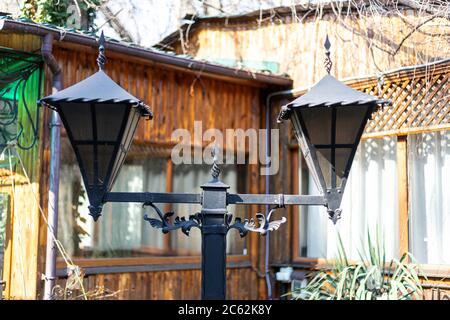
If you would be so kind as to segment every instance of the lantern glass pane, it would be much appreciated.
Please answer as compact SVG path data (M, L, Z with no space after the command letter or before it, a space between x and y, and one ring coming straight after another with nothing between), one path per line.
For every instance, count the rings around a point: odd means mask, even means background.
M365 118L368 107L367 105L358 105L354 106L348 106L336 108L337 109L336 116L336 144L354 144L356 140L360 127Z
M125 134L122 140L122 144L123 144L127 151L132 142L138 123L140 119L140 114L137 110L136 108L131 108L129 117L127 123Z
M120 145L117 156L115 158L110 180L108 184L108 188L111 188L124 161L127 153L130 147L133 140L136 129L140 119L140 114L135 107L131 107L126 124L123 135L121 139Z
M318 149L316 152L317 159L327 188L330 188L331 186L332 161L331 156L331 149L326 148L328 149Z
M306 128L306 133L309 138L311 144L316 145L329 145L331 142L331 132L332 108L326 107L313 107L309 108L302 108L300 112L304 123Z
M77 145L76 147L78 150L79 154L81 158L81 162L80 164L83 168L87 179L87 183L88 185L92 185L94 180L94 152L93 145L88 144L90 145Z
M350 157L352 152L352 148L337 148L335 151L335 162L336 182L336 186L339 187L341 186L342 179L345 175L345 170Z
M68 127L66 130L70 130L71 135L75 141L92 141L93 139L92 119L91 108L91 104L73 103L62 103L59 107L60 112L62 116L67 121Z
M126 111L129 106L124 104L96 104L95 107L97 123L97 137L98 141L117 141L118 137L125 114Z
M98 183L99 185L103 185L105 181L106 176L108 173L108 169L111 162L113 158L114 146L115 145L99 145L97 146L98 154Z

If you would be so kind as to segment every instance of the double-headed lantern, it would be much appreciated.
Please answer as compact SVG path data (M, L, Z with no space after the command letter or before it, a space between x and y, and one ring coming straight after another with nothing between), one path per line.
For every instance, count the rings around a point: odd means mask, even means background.
M102 205L104 195L110 191L127 154L134 136L139 120L143 116L151 119L152 114L148 107L141 101L130 94L112 80L104 71L105 62L104 47L105 39L102 31L99 41L99 55L97 61L99 68L98 72L78 83L54 94L41 99L41 103L57 111L65 128L71 144L75 152L90 203L90 213L96 221L101 214Z
M324 77L305 94L284 106L282 108L278 118L279 122L287 119L291 119L296 136L310 172L317 187L326 199L329 216L335 223L340 217L341 210L339 208L346 183L356 151L366 124L376 109L390 102L355 90L342 83L329 74L332 64L330 58L330 43L327 36L325 44L326 54L325 66L328 74Z

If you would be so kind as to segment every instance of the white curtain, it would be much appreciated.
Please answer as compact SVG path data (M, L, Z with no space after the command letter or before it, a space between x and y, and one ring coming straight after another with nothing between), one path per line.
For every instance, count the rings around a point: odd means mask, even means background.
M450 131L442 131L408 136L409 158L409 182L410 192L409 196L410 224L410 250L418 262L430 264L450 264L450 250L448 246L450 242Z
M230 186L228 190L229 193L246 193L246 190L238 190L238 185L240 180L246 180L246 175L240 176L245 172L238 172L238 171L235 165L222 165L222 169L221 177L222 181ZM233 228L227 235L227 254L245 255L247 254L245 238L241 238L238 231ZM240 205L228 205L227 209L229 213L233 215L232 223L234 223L236 217L240 217L243 221L247 216L246 206Z
M178 193L192 193L201 192L201 185L211 180L210 170L210 166L202 165L186 165L183 164L174 166L173 181L173 192ZM198 228L192 228L189 237L184 234L180 231L172 232L172 247L181 255L191 255L200 254L201 250L201 234ZM176 204L172 206L176 215L187 217L201 211L201 206L194 204Z
M186 192L190 193L195 192L201 192L200 186L212 179L210 169L211 165L178 165L174 167L173 184L173 188L174 192ZM201 232L196 228L192 227L189 238L180 231L173 233L173 248L181 255L194 255L201 253ZM247 177L238 177L236 166L232 165L221 165L221 170L220 179L231 187L228 192L233 193L237 192L238 178L244 179ZM241 239L238 232L232 230L227 237L227 254L245 254L245 240ZM186 216L200 212L202 206L189 204L174 204L175 215ZM245 214L245 209L241 206L231 205L226 209L235 216L243 217Z
M141 204L135 203L108 203L104 205L101 218L95 223L89 213L87 199L77 199L80 203L78 210L80 217L75 219L72 212L73 198L73 189L74 181L81 179L78 168L73 165L61 166L59 204L59 224L58 237L70 254L74 255L74 245L73 238L77 229L80 228L89 234L81 236L80 249L88 250L95 256L121 256L130 254L129 250L140 250L142 254L151 253L151 248L163 248L163 236L160 230L153 229L147 222L143 220L144 211ZM144 163L127 164L123 166L112 191L133 192L151 191L156 192L165 192L166 172L165 167L166 159L150 158ZM153 209L146 209L145 213L154 216Z
M161 158L149 158L144 165L144 192L166 192L166 165L167 159ZM151 227L149 223L143 220L142 229L142 245L161 249L164 247L163 240L165 235L158 229ZM146 208L145 213L151 217L156 217L156 214L152 208ZM164 204L157 204L157 207L164 213Z
M141 246L142 236L141 232L143 221L142 217L143 215L142 205L134 203L108 203L103 206L102 217L96 222L95 243L95 249L106 252L116 250L130 250L139 248ZM144 171L142 165L124 165L114 185L113 191L136 192L142 192L144 184Z
M72 164L67 165L62 164L60 168L59 195L58 204L58 232L57 236L63 245L66 251L71 255L77 255L76 246L81 249L92 246L92 236L93 228L92 219L89 215L87 195L84 192L85 199L80 195L80 191L85 192L83 183L81 181L81 175L78 166ZM74 206L78 202L77 207L79 216L77 218ZM78 200L73 198L78 196Z
M152 217L156 217L154 210L148 207L144 209L140 203L107 203L103 209L103 214L97 223L95 249L104 251L113 250L141 250L143 254L147 253L146 248L157 248L161 249L163 246L163 235L161 231L153 228L143 218L144 212ZM113 188L113 191L132 192L144 192L148 191L157 192L165 192L166 174L166 159L160 158L150 158L144 162L133 164L127 164L123 166ZM163 211L164 205L157 205Z
M59 225L59 237L70 254L74 253L73 237L76 227L75 223L89 234L81 237L80 249L91 253L93 257L113 257L153 254L164 248L164 236L171 236L171 245L177 254L184 255L196 255L201 253L201 232L196 228L192 228L189 238L179 230L163 236L162 231L152 228L143 218L144 212L151 217L157 217L153 209L148 207L143 209L142 204L132 203L108 203L104 205L102 215L96 223L89 215L88 200L78 199L82 203L78 208L80 216L76 221L72 215L73 191L73 181L81 178L74 165L62 167L59 203L60 212ZM121 192L141 192L145 191L160 192L166 192L166 159L160 158L151 158L143 162L124 165L115 183L113 191ZM173 182L173 192L179 193L184 192L190 193L201 192L201 185L211 180L210 165L182 165L174 167ZM240 176L235 165L222 165L221 180L230 185L229 192L237 193L238 179L246 179L246 175ZM240 238L239 234L233 230L227 237L227 252L231 254L245 254L245 240ZM181 204L174 204L173 209L176 215L186 217L201 211L201 205ZM241 206L229 206L228 210L236 216L245 217L245 209ZM164 203L158 206L164 213ZM80 218L85 218L84 223Z
M345 190L341 206L342 210L342 217L335 227L329 219L325 207L302 207L300 222L300 255L317 258L335 258L337 254L338 242L337 237L338 231L342 239L348 257L352 259L359 259L358 252L364 252L367 238L367 232L370 231L371 236L375 238L378 227L384 240L387 259L398 256L399 248L397 192L396 159L396 138L385 138L383 139L370 139L361 142L356 154ZM299 179L308 186L299 190L308 194L319 194L311 175L306 179ZM303 175L308 171L302 170Z
M58 225L58 238L64 246L65 250L70 254L74 253L73 233L74 227L74 223L72 215L72 204L73 190L74 170L72 165L61 165L60 168L59 194L58 209L59 218Z

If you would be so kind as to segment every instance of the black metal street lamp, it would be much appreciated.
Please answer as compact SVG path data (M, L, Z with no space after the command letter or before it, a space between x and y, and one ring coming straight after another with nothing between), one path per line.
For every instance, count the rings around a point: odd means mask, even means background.
M381 100L373 96L362 93L347 86L329 74L332 64L329 55L330 43L327 36L325 44L326 54L325 66L328 74L322 79L304 95L283 106L278 117L279 122L290 118L292 122L296 136L311 174L319 190L327 200L328 213L334 224L340 217L341 211L339 207L355 153L365 127L373 112L390 101Z
M226 299L226 237L229 230L236 229L243 238L249 230L263 234L278 228L286 219L269 221L274 210L289 205L322 205L327 207L331 218L335 223L340 214L339 206L354 155L366 122L375 109L386 102L351 89L329 75L324 78L306 94L283 107L279 117L280 121L288 118L292 120L300 145L317 184L322 192L321 196L299 195L234 194L228 193L229 186L219 180L220 169L215 160L211 170L212 180L202 185L202 193L153 193L109 192L123 163L141 116L151 118L152 114L145 104L128 93L109 78L103 71L105 62L104 49L104 38L102 33L98 61L100 69L96 74L64 90L40 100L41 103L57 111L61 117L79 164L90 203L90 213L96 221L101 214L102 205L107 202L137 202L149 206L155 210L160 219L144 217L153 227L162 229L164 233L178 229L187 235L192 227L200 228L202 236L202 299ZM268 215L257 214L258 224L252 219L243 221L236 217L233 224L232 216L227 209L229 204L244 205L258 204L273 206ZM200 212L185 218L177 217L171 222L172 213L163 214L155 205L161 203L186 203L199 204L203 207ZM327 69L328 74L332 63L329 59L329 43L327 39Z
M149 108L142 102L130 94L117 84L103 72L106 60L104 53L104 37L102 32L100 39L99 55L97 61L100 70L93 75L72 86L53 95L44 98L39 101L58 112L63 123L77 159L90 202L90 213L96 221L101 214L104 195L110 191L131 145L141 115L151 119L152 114Z

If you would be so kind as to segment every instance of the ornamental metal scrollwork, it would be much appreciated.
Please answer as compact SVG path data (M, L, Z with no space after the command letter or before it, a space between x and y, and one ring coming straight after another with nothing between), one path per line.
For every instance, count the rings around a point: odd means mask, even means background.
M262 235L266 235L269 231L273 231L278 229L281 225L287 221L285 217L283 217L279 220L270 221L271 216L275 210L279 209L279 207L274 207L276 208L271 209L267 217L261 213L256 213L257 224L252 217L249 222L247 220L244 225L244 226L248 231L260 233Z
M231 224L233 216L231 214L227 216L227 221L228 231L232 229L234 229L238 230L239 233L241 238L246 236L248 232L248 229L244 226L248 223L248 219L245 219L243 222L241 218L237 217L235 219L235 223L233 224Z
M39 96L41 90L42 68L40 57L33 55L27 55L10 50L0 50L0 152L9 144L12 143L22 150L29 150L33 148L37 142L39 129L38 125L39 121L39 110L33 110L33 106L29 106L27 102L31 100L29 95L34 95ZM23 113L22 117L19 114L19 105ZM23 122L26 121L27 125L25 129ZM36 77L31 77L37 72ZM30 87L30 82L33 87Z
M184 217L175 217L173 224L170 222L170 218L174 215L174 211L170 211L164 214L163 214L159 208L152 203L145 203L144 206L149 206L153 208L161 219L151 218L146 214L144 216L144 220L149 222L152 227L155 228L162 229L162 232L166 234L167 233L173 230L181 229L181 230L185 235L189 236L191 228L195 227L201 229L201 217L199 213L194 214L189 216L188 220Z

